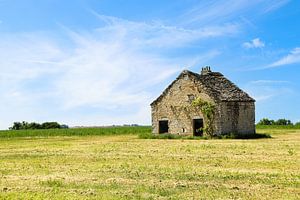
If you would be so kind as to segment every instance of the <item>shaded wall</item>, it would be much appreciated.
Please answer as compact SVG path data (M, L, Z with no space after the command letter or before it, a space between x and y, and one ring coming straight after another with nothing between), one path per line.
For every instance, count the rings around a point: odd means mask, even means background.
M219 104L220 114L220 121L219 125L220 127L219 131L220 130L219 134L235 133L246 134L250 134L255 133L255 107L254 102L223 102Z

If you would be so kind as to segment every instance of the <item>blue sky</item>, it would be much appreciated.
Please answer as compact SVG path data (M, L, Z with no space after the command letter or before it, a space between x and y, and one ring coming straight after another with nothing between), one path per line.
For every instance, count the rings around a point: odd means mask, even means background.
M209 65L215 71L219 71L256 99L256 120L266 117L275 119L286 118L300 122L300 20L300 1L292 0L214 0L210 1L188 0L66 0L0 0L0 129L6 129L15 121L56 121L72 125L102 125L131 123L150 124L150 104L183 69L198 71L204 66Z

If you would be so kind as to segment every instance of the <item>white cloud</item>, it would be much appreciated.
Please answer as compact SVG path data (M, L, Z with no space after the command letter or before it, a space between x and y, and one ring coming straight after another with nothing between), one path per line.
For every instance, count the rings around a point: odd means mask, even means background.
M243 43L243 47L248 49L253 48L261 48L265 46L265 43L258 38L256 38L254 39L249 42L247 42Z
M289 0L276 0L278 1L273 1L272 4L271 4L264 9L265 14L266 13L271 12L280 8L285 5L289 2L291 1Z
M291 82L288 81L274 80L257 80L253 81L250 81L243 90L247 91L257 102L263 102L268 101L276 97L289 94L293 92L292 91L288 86L287 88L286 84Z
M138 46L143 45L143 47L147 46L151 47L170 48L178 47L186 45L197 40L223 36L228 35L236 34L238 32L239 26L235 24L229 24L221 25L217 26L213 25L206 26L198 29L188 29L180 27L174 26L170 26L157 22L148 23L140 22L135 22L122 19L110 16L100 15L94 11L90 11L101 20L106 23L107 26L103 29L103 28L98 29L99 32L116 32L120 38L126 38L129 34L131 38L135 38L131 42Z
M258 102L260 102L270 100L277 97L284 95L286 95L292 92L291 89L290 89L286 87L278 87L262 86L258 87L260 88L256 87L246 88L246 91L248 91L250 95L251 96Z
M183 15L183 19L184 19L186 24L197 23L208 23L211 21L215 21L219 22L226 21L232 17L234 14L234 16L240 11L246 9L250 6L249 4L242 1L231 1L233 0L226 1L222 1L218 0L216 1L212 1L196 5L195 7L188 12Z
M64 28L64 39L63 44L49 33L35 33L8 35L1 35L0 42L0 90L1 94L0 105L1 128L7 128L12 122L21 120L34 121L53 120L75 125L83 123L89 125L132 123L150 124L150 119L149 105L156 96L157 84L161 83L185 68L201 61L207 61L221 53L216 50L207 50L199 55L176 57L167 55L169 49L175 49L185 46L194 41L210 37L218 37L234 32L235 27L209 27L198 30L189 30L153 23L146 23L134 22L112 17L101 16L106 20L106 24L98 29L82 32L77 32ZM66 42L70 46L65 46ZM111 111L115 115L110 115Z
M236 21L240 19L240 17L248 16L249 17L253 16L262 15L276 10L287 4L290 0L254 0L248 1L238 0L213 0L209 1L204 1L193 6L193 8L180 17L183 24L187 24L204 25L210 24L212 22L220 24L224 23L228 23L228 21Z
M275 80L254 80L256 81L252 81L249 83L254 84L260 85L263 84L278 84L287 83L291 83L289 81Z
M282 66L291 64L300 63L300 47L296 47L298 48L294 48L287 56L285 56L282 58L274 62L266 67L264 68L270 68Z

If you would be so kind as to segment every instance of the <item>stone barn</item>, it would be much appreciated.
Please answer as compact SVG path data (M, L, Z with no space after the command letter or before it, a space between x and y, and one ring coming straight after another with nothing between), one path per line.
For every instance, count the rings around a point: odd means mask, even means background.
M255 133L255 100L218 72L212 72L209 67L202 68L202 70L200 74L185 70L174 80L156 100L151 103L152 115L152 126L154 134L166 133L186 135L202 136L206 122L200 109L186 109L191 107L192 102L197 98L213 104L215 108L213 126L214 134L218 135L234 133L243 134L251 134Z

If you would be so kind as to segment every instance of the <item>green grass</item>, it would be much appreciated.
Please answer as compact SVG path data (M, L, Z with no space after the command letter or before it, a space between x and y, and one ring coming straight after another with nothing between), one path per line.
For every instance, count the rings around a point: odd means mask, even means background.
M124 127L119 126L121 127L116 126L116 127L91 128L81 128L59 129L51 129L29 130L14 130L0 131L0 138L5 138L26 137L39 137L60 136L79 136L100 135L131 135L147 133L151 132L151 126Z
M257 133L272 134L272 139L261 139L243 140L237 139L215 140L160 140L139 139L137 133L130 134L127 132L123 135L121 130L102 135L100 129L95 136L92 129L87 135L87 130L82 131L86 134L79 134L80 130L73 137L61 133L43 134L47 137L7 137L1 137L0 142L0 199L300 199L300 130L294 129L264 129L257 129ZM31 135L38 136L37 132Z
M300 129L300 125L256 125L256 128L259 129L281 129L279 130L284 129Z
M140 135L140 138L145 139L204 139L208 139L205 137L201 138L197 137L171 135L172 134L156 135L156 136L151 134L151 126L126 127L116 126L117 127L89 128L81 128L59 129L51 129L29 130L0 130L0 138L4 138L27 137L40 137L63 136L76 136L109 135ZM274 125L270 126L262 126L260 125L256 127L260 130L264 130L265 129L270 130L293 129L297 129L296 126L278 126ZM252 138L264 138L268 135L256 134L248 137ZM239 139L243 139L241 135L236 136L232 135L228 136L222 138L229 138L233 139L235 138Z

